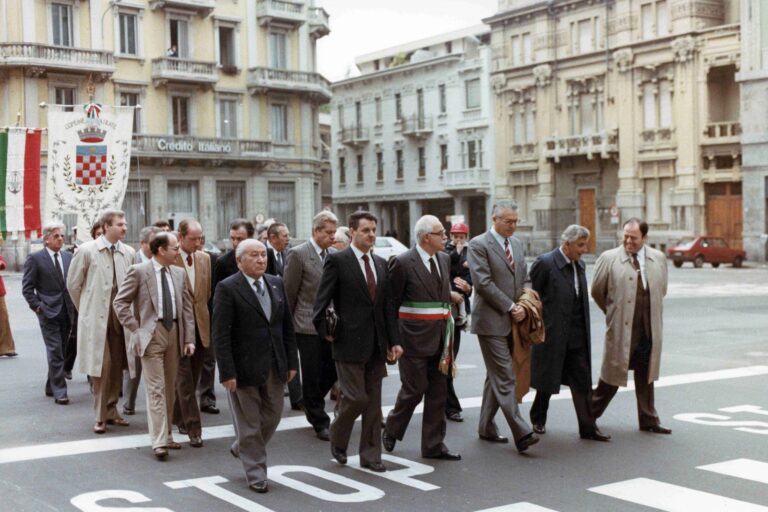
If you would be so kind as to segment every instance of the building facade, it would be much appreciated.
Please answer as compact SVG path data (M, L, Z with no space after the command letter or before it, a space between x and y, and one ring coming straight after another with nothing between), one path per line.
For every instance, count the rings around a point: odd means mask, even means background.
M743 128L742 142L743 160L743 183L744 247L751 260L768 261L768 96L766 92L768 88L768 5L765 1L755 0L742 0L742 66L737 78L741 86L741 120Z
M434 214L448 225L452 216L463 215L473 234L485 231L492 188L492 172L494 157L493 108L488 79L489 52L487 27L478 26L421 40L362 56L356 60L361 75L333 83L331 157L334 206L342 217L362 207L372 211L380 218L379 234L390 232L406 244L410 243L412 226L422 214Z
M557 244L561 230L575 221L593 231L590 252L597 253L616 245L622 222L633 215L648 220L650 244L662 248L683 237L704 233L724 236L732 245L742 246L742 179L739 87L735 78L741 62L739 3L725 0L499 0L499 13L483 21L491 26L492 61L491 81L497 104L497 151L495 185L497 198L515 198L520 204L522 222L517 231L533 253L542 253Z
M329 33L329 15L312 1L275 0L0 0L0 125L15 124L17 111L24 126L46 127L46 115L39 103L74 105L87 103L86 83L95 82L95 102L105 104L142 106L135 111L131 172L123 207L128 215L130 241L137 241L138 229L159 219L180 219L191 216L200 220L209 241L227 238L229 221L237 217L273 217L286 223L296 236L309 236L312 216L321 205L321 149L318 119L318 106L330 100L330 83L316 72L316 40Z

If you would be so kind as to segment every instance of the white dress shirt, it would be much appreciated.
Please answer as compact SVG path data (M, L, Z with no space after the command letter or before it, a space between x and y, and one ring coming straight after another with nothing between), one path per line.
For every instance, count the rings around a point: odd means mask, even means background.
M361 269L364 278L367 284L367 279L365 267L365 263L362 259L363 255L367 254L371 271L372 271L375 283L378 279L375 267L373 260L373 253L369 249L368 253L364 253L354 245L350 243L350 245L355 255Z
M645 245L637 252L637 256L640 267L641 278L643 283L643 288L647 290L648 288L647 274L645 269L646 263L646 250Z
M577 297L580 292L578 275L577 266L578 264L567 256L562 249L562 246L558 248L560 252L565 259L571 266L573 270L574 276L574 286Z
M267 294L266 283L263 276L258 279L256 279L241 271L249 283L249 284L255 295L258 291L255 283L258 281L261 285L261 289ZM266 296L269 297L269 295Z
M309 241L315 251L321 259L322 261L322 253L323 249L319 246L313 238L310 238ZM326 251L326 256L327 254L327 248Z
M187 253L182 249L180 249L180 255L181 255L185 271L186 271L190 282L191 290L194 294L195 288L195 261L194 254L192 254L192 265L187 265L187 257L189 253Z
M56 259L54 255L57 254L59 255L58 259L62 274L62 277L64 277L63 261L60 250L58 253L57 253L51 250L47 247L45 248L49 255L55 268Z
M163 310L164 304L163 304L162 281L162 275L161 271L164 267L154 258L152 258L153 267L154 269L158 295L158 320L163 320ZM171 294L173 317L174 321L177 317L177 310L175 300L175 291L171 275L171 269L168 267L166 274L166 280L168 283Z
M431 256L422 248L417 244L416 249L418 253L428 272L431 274L431 269L429 261L432 259L434 259L438 274L440 277L440 269L438 260L436 254Z
M501 235L491 226L490 232L494 238L501 247L503 252L505 249L505 241L509 241L509 237L506 238ZM509 249L513 262L514 260L514 256L511 242L509 242Z

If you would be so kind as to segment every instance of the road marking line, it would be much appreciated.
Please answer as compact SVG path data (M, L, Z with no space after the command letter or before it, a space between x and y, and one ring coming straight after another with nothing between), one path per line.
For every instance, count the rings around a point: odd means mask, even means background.
M484 509L476 512L557 512L555 510L543 507L527 502L517 502L519 503L510 504L488 509Z
M768 507L763 506L693 489L646 478L638 478L591 488L589 491L644 506L667 512L689 512L693 510L704 511L753 512L768 512Z
M748 459L742 458L713 464L696 467L699 469L725 475L761 483L768 484L768 463Z
M140 434L101 437L90 439L0 449L0 464L52 458L64 456L78 455L133 448L142 448L151 446L148 435L144 433ZM768 366L757 366L744 367L663 377L656 383L656 387L664 387L764 375L768 375ZM216 439L233 437L235 433L231 424L203 428L203 439ZM283 417L278 427L278 431L284 431L311 427L304 416ZM460 399L462 408L477 408L481 406L482 396ZM570 390L564 390L557 395L552 396L551 400L571 400ZM626 392L635 389L631 381L628 388L620 388L618 392ZM524 402L532 402L534 393L530 393L524 398ZM381 409L385 416L394 406L386 406ZM423 404L419 404L414 412L423 413Z

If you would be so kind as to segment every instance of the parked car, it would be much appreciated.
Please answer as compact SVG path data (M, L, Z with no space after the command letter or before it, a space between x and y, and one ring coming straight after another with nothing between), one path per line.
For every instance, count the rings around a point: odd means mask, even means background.
M204 251L217 256L221 254L222 252L217 245L210 241L206 241L204 245Z
M704 263L711 263L714 268L718 268L721 263L730 263L736 268L741 267L743 262L746 258L745 250L730 248L724 239L720 237L705 236L701 236L691 239L683 239L674 246L667 249L667 255L673 262L674 266L678 268L682 266L684 262L693 262L694 267L701 268Z
M388 261L391 258L408 251L408 248L394 237L377 237L375 242L374 253Z

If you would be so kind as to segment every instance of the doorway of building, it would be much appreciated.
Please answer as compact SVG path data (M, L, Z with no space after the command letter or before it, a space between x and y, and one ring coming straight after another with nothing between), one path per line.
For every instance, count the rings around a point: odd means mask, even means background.
M596 250L596 240L597 236L596 229L596 196L595 189L580 189L578 194L579 198L579 223L590 231L591 235L589 239L588 250L589 254L594 254Z
M724 237L729 246L735 248L742 248L743 241L742 236L743 215L742 206L742 184L738 182L728 182L724 183L705 184L706 202L706 213L707 235Z

